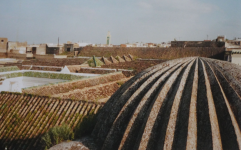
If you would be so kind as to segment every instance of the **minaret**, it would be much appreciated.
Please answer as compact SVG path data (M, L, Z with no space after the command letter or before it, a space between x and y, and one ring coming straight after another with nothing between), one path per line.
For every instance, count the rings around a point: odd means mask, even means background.
M108 31L106 44L109 45L110 45L111 37L110 31Z

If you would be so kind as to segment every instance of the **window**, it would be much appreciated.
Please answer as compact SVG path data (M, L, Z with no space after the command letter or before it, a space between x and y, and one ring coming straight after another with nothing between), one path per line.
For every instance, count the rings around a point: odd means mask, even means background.
M1 40L1 43L5 42L3 41L5 40Z

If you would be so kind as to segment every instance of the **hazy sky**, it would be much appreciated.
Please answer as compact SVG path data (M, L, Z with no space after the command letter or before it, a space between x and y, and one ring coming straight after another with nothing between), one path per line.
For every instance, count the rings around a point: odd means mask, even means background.
M207 34L211 40L215 38L219 35L224 35L228 38L241 37L241 0L142 0L144 1L136 0L0 0L0 37L6 37L11 41L26 41L30 44L47 43L57 43L59 36L61 44L67 41L77 42L80 41L95 43L105 43L107 32L110 31L112 37L111 41L114 45L128 42L150 42L159 43L173 40L175 38L178 40L202 40L207 39Z

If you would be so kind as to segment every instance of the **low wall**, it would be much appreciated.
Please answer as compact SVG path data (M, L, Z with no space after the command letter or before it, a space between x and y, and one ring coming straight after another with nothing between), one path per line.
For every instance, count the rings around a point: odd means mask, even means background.
M11 66L7 67L0 67L0 72L4 72L13 71L19 70L20 69L16 66Z
M54 57L54 55L49 54L51 55L40 55L34 54L35 59L53 59Z
M8 58L13 58L22 59L26 59L26 54L22 54L12 53L8 53Z
M22 63L7 63L2 65L5 67L12 66L17 66L21 71L22 67Z
M241 65L241 54L233 54L231 55L232 59L232 63L239 65Z
M92 68L82 67L82 69L81 67L79 71L78 69L78 72L83 73L87 73L100 74L104 74L113 73L117 71L116 69L104 68Z
M42 78L57 79L70 80L74 80L84 78L83 76L79 76L70 74L62 74L58 73L42 72L36 72L30 71L32 72L25 72L24 71L23 76L32 77Z
M171 41L171 47L225 47L225 42L208 41L207 41Z
M0 58L7 58L7 53L0 53Z
M19 77L23 76L23 72L13 72L15 73L10 73L1 75L1 77L12 78Z
M64 59L62 58L67 58L67 55L55 55L55 56L51 54L41 55L36 54L32 54L31 57L33 57L37 59L51 59L56 58L60 58ZM8 58L6 57L10 58L25 59L26 59L26 54L14 53L7 53L9 54L5 53L0 53L0 58Z
M3 56L2 58L8 57L9 58L25 59L26 59L26 54L14 53L7 53L9 54L0 53L0 57ZM41 55L33 54L33 57L37 59L53 59L54 57L54 55Z
M30 77L45 78L54 79L71 80L78 80L84 78L89 77L82 74L77 75L65 73L50 72L46 71L27 71L21 70L17 71L18 67L14 66L15 67L1 67L0 66L0 70L1 76L8 78L18 77L23 76ZM16 71L14 72L8 72L4 71L6 70L8 69L10 71ZM96 74L95 76L97 76Z
M75 89L81 89L83 88L97 85L110 82L113 81L119 80L126 77L121 73L120 72L116 73L94 77L86 79L86 78L84 79L68 82L56 84L54 85L43 86L34 88L23 89L22 92L24 93L42 95L49 95L49 96L61 93L65 93Z
M67 55L54 55L54 58L67 58Z
M100 57L104 56L105 57L115 56L117 55L121 56L125 55L130 54L137 57L145 59L174 59L178 58L196 56L214 58L219 59L223 59L224 57L225 48L207 47L199 47L173 48L174 47L166 48L151 48L131 47L132 48L126 47L94 47L88 46L86 47L85 47L81 50L79 55L84 56L92 56L94 55Z

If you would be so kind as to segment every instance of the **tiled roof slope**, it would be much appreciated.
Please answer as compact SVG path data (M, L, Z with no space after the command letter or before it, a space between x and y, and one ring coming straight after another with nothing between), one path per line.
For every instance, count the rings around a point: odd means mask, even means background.
M113 73L90 78L86 78L78 80L74 80L74 81L60 83L52 85L41 86L23 89L22 92L25 93L37 95L46 96L50 96L55 95L60 93L64 93L68 92L72 90L78 89L82 89L88 87L95 86L101 84L107 83L112 81L116 81L125 78L124 74L123 74L120 72L115 72L117 73Z
M102 106L102 104L91 103L83 101L62 100L55 98L51 98L38 96L34 96L25 94L7 93L1 93L0 96L0 149L4 149L6 146L8 149L25 150L32 150L45 149L40 146L40 141L41 135L47 131L51 127L65 123L69 125L73 129L81 119L81 118L89 113L94 111L96 113Z
M184 149L188 150L195 149L237 150L241 149L241 87L240 76L241 70L237 65L227 62L207 58L189 57L165 62L147 69L138 74L123 85L118 91L114 93L101 110L99 114L96 126L92 134L101 148L106 150L119 149L119 150L128 149L134 150L141 149L158 149L175 150Z

